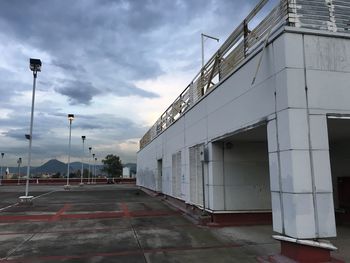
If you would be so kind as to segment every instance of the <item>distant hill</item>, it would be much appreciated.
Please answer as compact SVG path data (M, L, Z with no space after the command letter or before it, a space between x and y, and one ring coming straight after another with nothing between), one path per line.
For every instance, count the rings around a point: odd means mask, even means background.
M62 174L66 173L67 169L67 164L64 163L55 159L52 159L40 166L32 169L32 173L37 174L50 173L58 173Z
M55 159L52 159L40 166L36 167L31 167L31 174L42 174L47 173L51 174L59 172L61 175L65 175L67 171L67 164ZM78 171L76 170L81 170L81 162L72 162L70 165L70 171L73 172ZM129 167L131 172L136 173L136 163L126 163L128 164L123 164L123 167ZM17 174L18 172L18 167L9 167L10 173L14 173ZM20 169L20 171L22 175L26 173L27 167L23 165ZM101 168L102 170L103 165L96 165L96 173L101 173ZM89 165L90 164L84 163L84 169L88 169ZM90 168L92 172L92 170L93 164L91 164ZM5 167L2 169L6 169Z

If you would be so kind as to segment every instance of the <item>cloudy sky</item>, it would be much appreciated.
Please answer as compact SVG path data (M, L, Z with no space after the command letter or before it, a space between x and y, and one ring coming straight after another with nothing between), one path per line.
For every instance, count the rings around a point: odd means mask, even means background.
M1 0L0 8L0 151L5 153L2 165L15 167L18 157L22 157L25 165L27 160L28 142L23 135L29 132L32 86L32 74L29 68L29 57L40 58L43 64L37 83L33 138L33 165L39 165L52 158L67 162L69 125L67 118L67 113L73 113L76 117L72 126L72 161L81 160L82 152L81 136L86 135L85 149L91 145L99 160L110 153L119 155L124 163L135 162L139 139L187 85L199 70L201 62L200 37L201 32L220 38L221 44L259 0L82 0L78 1L60 0ZM214 41L208 40L205 44L206 59L220 46Z

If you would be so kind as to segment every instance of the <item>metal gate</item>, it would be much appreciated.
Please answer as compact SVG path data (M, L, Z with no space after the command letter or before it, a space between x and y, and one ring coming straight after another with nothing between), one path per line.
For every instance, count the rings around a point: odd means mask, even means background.
M172 155L172 193L174 197L182 198L181 197L181 167L181 151Z
M200 156L202 144L201 144L189 148L189 155L190 161L189 159L190 169L190 202L196 205L203 206L203 196L202 175L202 169L201 154Z

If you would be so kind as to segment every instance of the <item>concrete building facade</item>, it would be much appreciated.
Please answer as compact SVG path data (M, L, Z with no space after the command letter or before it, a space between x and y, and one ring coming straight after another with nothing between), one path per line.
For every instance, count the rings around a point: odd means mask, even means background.
M350 176L348 167L350 138L350 29L344 16L350 17L350 3L335 1L314 1L282 0L274 10L254 29L250 31L248 22L267 1L261 1L248 17L233 33L194 80L141 140L141 147L137 157L137 184L172 197L205 210L215 218L228 214L232 217L246 215L267 216L272 212L273 229L285 247L302 240L307 247L330 250L335 248L330 244L322 243L322 239L336 236L335 210L348 212L347 192L343 183ZM320 17L311 16L315 11Z

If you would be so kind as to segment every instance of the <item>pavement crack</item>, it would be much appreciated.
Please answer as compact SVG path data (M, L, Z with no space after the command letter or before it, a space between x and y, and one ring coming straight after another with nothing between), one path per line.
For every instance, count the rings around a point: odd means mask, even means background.
M133 232L134 236L135 240L136 239L138 246L141 251L145 262L148 263L148 261L145 255L145 252L138 237L137 233L130 219L130 212L129 212L127 204L123 203L121 204L123 209L123 210L126 217L129 218L129 224Z
M38 235L38 232L34 233L29 237L27 239L23 241L14 248L7 253L5 257L0 259L0 261L6 260L10 257L19 249L25 244L31 240L37 233Z
M39 230L30 235L28 238L24 240L14 248L8 252L4 258L0 258L0 262L4 260L8 260L9 256L10 257L17 251L33 238L35 235L40 234L43 232ZM46 193L45 193L41 195L35 197L31 200L37 199L43 196L48 195L54 192L58 192L56 191L51 191ZM47 227L48 223L45 223L41 229L41 230L45 229ZM5 208L9 208L17 205L20 203L16 203L12 205L8 207ZM1 209L0 212L2 211Z

